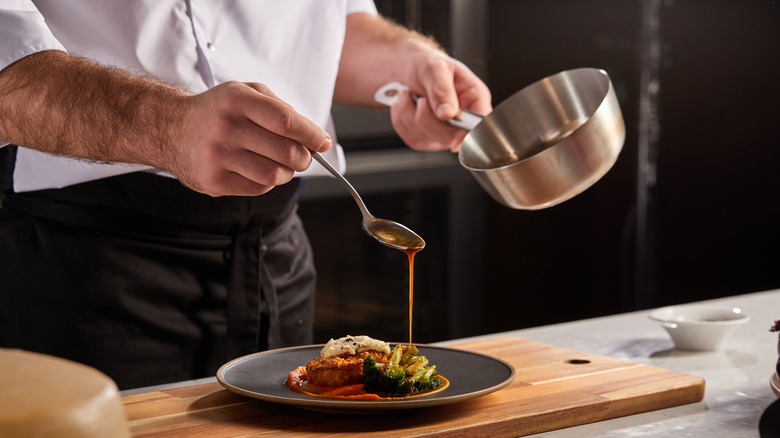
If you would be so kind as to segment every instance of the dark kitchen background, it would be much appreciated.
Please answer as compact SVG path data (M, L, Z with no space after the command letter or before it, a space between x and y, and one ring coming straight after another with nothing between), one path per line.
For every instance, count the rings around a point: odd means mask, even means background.
M496 105L523 87L550 74L577 67L599 67L611 74L628 130L625 145L615 166L602 180L578 197L544 211L515 211L502 206L486 196L450 153L421 154L408 150L392 131L386 110L334 109L341 144L347 150L348 176L375 215L402 222L425 237L428 246L415 259L414 341L421 343L560 322L780 287L780 17L780 4L772 0L415 0L376 2L382 13L434 36L449 52L466 63L489 84ZM306 181L300 211L313 242L319 274L315 342L347 334L366 334L389 340L407 339L408 271L406 254L382 246L361 231L359 211L343 189L330 177Z

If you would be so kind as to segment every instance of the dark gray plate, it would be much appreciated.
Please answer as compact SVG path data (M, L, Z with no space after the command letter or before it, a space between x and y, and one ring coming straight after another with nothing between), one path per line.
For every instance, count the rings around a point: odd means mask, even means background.
M435 364L439 373L448 379L450 383L444 390L418 397L376 401L327 399L309 396L290 390L284 383L289 372L319 355L323 344L266 351L245 356L227 363L218 370L216 377L220 384L228 390L241 395L275 403L286 404L308 409L332 412L354 413L390 410L405 410L444 405L478 397L498 390L509 384L515 376L514 368L502 360L468 351L424 345L417 345L421 355L427 356L431 364Z

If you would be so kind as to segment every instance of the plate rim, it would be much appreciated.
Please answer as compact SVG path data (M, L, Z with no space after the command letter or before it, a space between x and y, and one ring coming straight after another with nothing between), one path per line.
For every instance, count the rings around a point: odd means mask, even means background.
M425 344L414 343L414 346L477 356L489 359L506 367L509 371L509 376L497 384L488 387L462 394L432 398L428 398L424 396L394 400L347 400L311 397L305 398L282 397L276 395L247 390L227 382L224 377L225 373L233 367L251 358L258 356L317 348L321 349L326 344L314 344L281 348L248 354L234 359L222 365L216 373L216 378L219 384L227 390L240 395L258 400L310 409L320 409L335 412L362 411L404 410L438 406L473 399L499 390L509 385L516 376L516 370L511 364L504 360L491 355L455 348ZM389 345L408 344L404 342L391 342Z

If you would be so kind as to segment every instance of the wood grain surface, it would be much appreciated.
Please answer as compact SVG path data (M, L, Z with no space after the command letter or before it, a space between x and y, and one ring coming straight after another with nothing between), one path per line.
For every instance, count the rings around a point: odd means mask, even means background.
M415 411L362 415L349 415L322 413L250 399L229 392L216 383L212 383L123 397L132 436L138 437L188 437L323 436L342 433L368 433L374 436L492 436L521 436L701 401L704 395L704 380L699 377L518 338L504 337L458 344L451 347L473 351L502 359L514 366L517 373L514 381L508 386L496 392L474 399L449 405Z

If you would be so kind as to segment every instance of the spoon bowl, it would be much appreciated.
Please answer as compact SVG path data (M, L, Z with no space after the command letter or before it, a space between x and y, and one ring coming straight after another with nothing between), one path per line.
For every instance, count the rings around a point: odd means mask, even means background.
M341 184L345 186L356 202L363 216L362 225L363 230L369 235L381 243L389 247L403 251L419 251L425 247L425 241L410 229L399 223L384 219L377 218L370 213L364 203L361 197L347 179L331 166L329 162L317 152L312 153L313 158L329 171Z
M425 244L424 240L418 235L408 228L401 224L393 221L378 218L371 216L362 222L362 228L370 235L385 245L403 251L416 250L420 250L424 248Z

